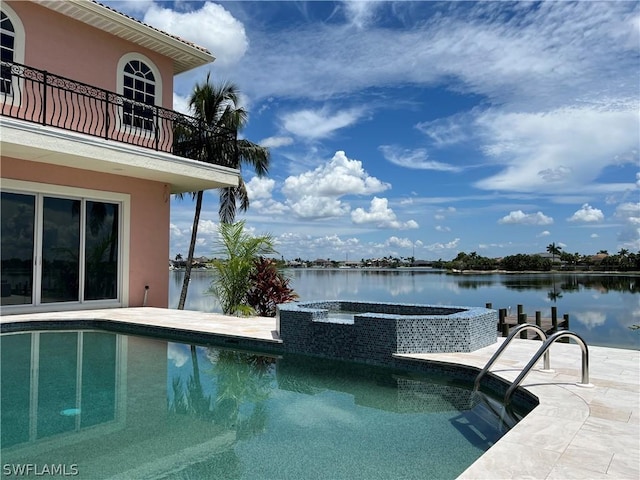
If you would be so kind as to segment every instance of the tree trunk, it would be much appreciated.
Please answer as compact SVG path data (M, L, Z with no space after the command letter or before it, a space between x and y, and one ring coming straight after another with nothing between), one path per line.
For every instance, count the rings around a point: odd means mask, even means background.
M197 233L203 198L203 191L198 191L197 194L196 204L190 244L186 262L184 279L177 309L183 310L186 300L189 285L196 241Z

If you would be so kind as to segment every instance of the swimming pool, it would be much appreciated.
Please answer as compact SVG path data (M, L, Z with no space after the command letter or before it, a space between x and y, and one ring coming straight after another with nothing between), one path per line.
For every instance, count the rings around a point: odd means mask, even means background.
M125 478L326 479L455 478L503 435L516 420L495 414L499 409L487 395L472 392L464 382L446 377L286 354L278 356L95 330L37 331L1 335L1 449L3 469L32 464L38 470L58 468L77 472L77 478Z

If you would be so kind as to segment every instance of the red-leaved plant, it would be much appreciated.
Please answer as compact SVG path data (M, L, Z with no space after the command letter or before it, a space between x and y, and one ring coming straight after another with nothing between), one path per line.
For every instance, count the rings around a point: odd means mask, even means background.
M261 316L274 317L276 314L276 304L291 302L299 297L290 286L290 279L286 278L278 269L274 261L263 257L255 259L254 268L251 275L251 288L247 295L248 304Z

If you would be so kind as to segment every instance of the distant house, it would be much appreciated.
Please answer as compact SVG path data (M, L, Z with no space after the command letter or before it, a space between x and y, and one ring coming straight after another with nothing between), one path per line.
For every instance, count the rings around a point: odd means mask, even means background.
M299 261L295 260L291 260L285 263L287 267L296 268L303 268L307 266L306 262Z
M351 268L356 268L361 266L362 262L359 260L346 260L340 263L341 268L342 267Z
M535 254L545 259L549 259L549 260L555 263L562 263L560 259L560 255L556 254L555 255L551 253L547 252L544 252Z
M327 268L332 267L333 265L332 261L328 259L320 259L320 258L313 261L312 264L314 267Z
M433 264L433 262L429 260L414 260L412 264L412 266L419 267L431 267Z
M239 171L197 160L194 145L175 132L198 132L201 137L233 142L230 132L203 130L190 118L173 111L173 76L214 61L211 52L90 0L58 1L1 1L0 123L1 179L1 314L51 310L141 306L145 297L148 306L168 307L168 278L170 194L238 185Z
M192 262L192 266L198 268L204 268L210 261L207 257L203 256L195 258L194 258Z
M591 264L596 265L600 265L603 261L605 259L610 255L606 253L599 253L589 257L589 260Z

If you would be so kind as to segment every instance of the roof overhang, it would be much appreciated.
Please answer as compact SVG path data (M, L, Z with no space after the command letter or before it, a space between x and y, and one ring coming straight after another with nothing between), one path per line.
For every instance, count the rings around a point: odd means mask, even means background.
M54 128L7 118L0 116L0 149L2 156L78 169L137 178L169 184L171 193L181 193L237 186L239 181L239 170L192 160L165 153Z
M34 2L59 13L123 39L131 42L170 58L174 59L174 75L212 62L216 59L208 50L204 48L150 26L108 7L91 0L33 0Z

